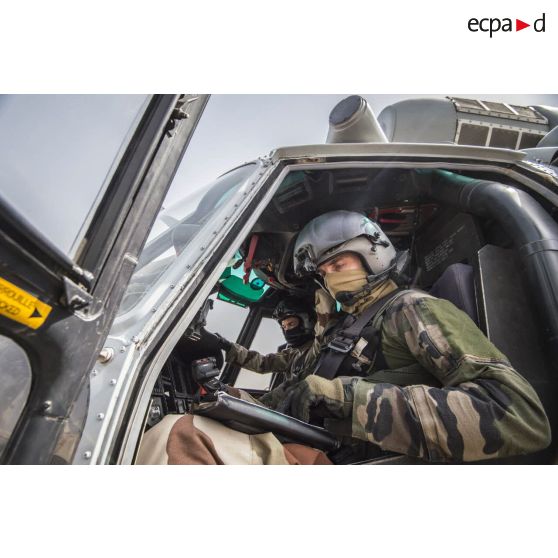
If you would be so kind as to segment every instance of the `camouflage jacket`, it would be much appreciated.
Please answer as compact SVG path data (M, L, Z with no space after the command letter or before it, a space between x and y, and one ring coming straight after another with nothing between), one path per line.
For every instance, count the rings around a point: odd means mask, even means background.
M403 293L389 305L381 322L381 349L389 369L355 381L352 426L353 437L372 442L383 449L434 461L472 461L530 453L547 447L550 442L550 426L541 402L531 385L513 368L508 360L484 335L467 315L446 300L438 299L418 290ZM403 372L410 378L403 386L400 381ZM430 386L424 381L425 373L433 379ZM390 371L395 379L390 382Z
M288 347L281 351L264 355L256 351L248 349L239 344L233 343L231 347L226 353L226 359L227 361L252 371L263 374L272 372L274 373L283 374L287 377L293 377L301 370L304 365L305 355L314 342L311 340L298 347Z
M238 396L246 400L259 403L271 409L279 410L290 388L296 385L313 370L321 349L323 333L331 323L335 323L338 319L335 301L324 289L318 289L315 293L315 306L317 318L314 333L314 339L296 349L292 348L276 353L265 355L247 349L235 343L226 354L227 361L232 362L251 370L262 373L275 372L284 374L284 381L277 387L261 396L257 401L245 392Z
M335 301L327 292L322 289L318 289L315 293L315 306L317 318L314 331L314 339L306 344L302 347L303 351L296 357L296 362L291 369L292 373L277 387L260 397L259 402L269 408L283 412L286 410L282 406L288 393L292 387L296 385L304 378L312 372L320 355L320 350L323 343L323 335L328 326L337 322L338 318Z

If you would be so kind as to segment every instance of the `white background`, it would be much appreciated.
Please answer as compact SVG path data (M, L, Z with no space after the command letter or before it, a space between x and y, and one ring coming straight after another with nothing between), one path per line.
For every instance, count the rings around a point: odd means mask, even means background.
M455 2L289 1L171 2L167 0L126 2L20 1L2 9L0 24L0 92L148 93L180 90L222 93L444 93L448 91L503 94L557 93L555 10L550 2ZM546 556L555 554L556 468L548 467L458 466L454 467L246 468L135 468L5 467L0 470L1 509L0 513L2 555L51 557L176 556L362 556ZM470 17L511 17L530 22L546 11L547 33L536 34L532 30L494 35L468 32L466 23Z
M124 2L97 0L93 2L21 0L3 8L0 28L3 92L41 91L46 92L163 92L185 87L215 93L324 93L444 93L448 91L508 93L550 93L556 76L553 54L556 49L556 27L554 1L474 0L463 2L428 1L314 0L284 0L277 2L254 0L188 2L167 0ZM472 17L516 17L530 23L544 12L547 16L547 33L536 33L530 28L517 32L496 34L491 40L487 33L470 33L466 22Z

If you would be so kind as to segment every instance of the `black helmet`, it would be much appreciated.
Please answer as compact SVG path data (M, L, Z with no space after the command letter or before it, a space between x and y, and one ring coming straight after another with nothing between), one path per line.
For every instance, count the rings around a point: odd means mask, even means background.
M292 345L300 345L310 339L314 336L314 327L316 320L316 315L314 309L305 301L295 297L289 296L280 301L272 314L272 318L281 324L282 320L286 319L287 317L294 316L299 318L300 323L297 327L283 332L288 343Z

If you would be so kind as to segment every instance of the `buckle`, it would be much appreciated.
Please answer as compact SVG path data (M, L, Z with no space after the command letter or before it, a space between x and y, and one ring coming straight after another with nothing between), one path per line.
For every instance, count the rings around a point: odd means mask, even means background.
M354 345L354 340L346 338L337 337L333 339L328 343L327 348L331 349L337 352L344 353L348 353L353 349Z

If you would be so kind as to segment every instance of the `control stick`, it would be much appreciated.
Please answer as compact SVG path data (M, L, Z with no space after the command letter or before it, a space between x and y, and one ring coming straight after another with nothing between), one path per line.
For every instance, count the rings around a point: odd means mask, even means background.
M217 366L216 358L212 357L207 357L193 361L191 366L193 380L202 387L202 396L204 391L211 394L219 390L224 389L225 385L216 378L220 375L220 370Z

